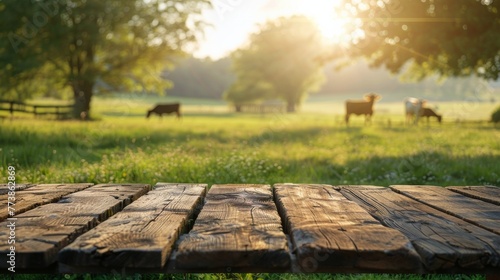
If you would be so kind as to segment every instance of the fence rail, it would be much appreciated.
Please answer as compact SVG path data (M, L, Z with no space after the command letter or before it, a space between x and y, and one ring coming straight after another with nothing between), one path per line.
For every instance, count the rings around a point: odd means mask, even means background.
M236 105L235 108L236 112L251 113L258 113L262 114L269 113L281 113L285 112L285 107L284 105L276 104L239 104L241 105Z
M55 118L61 119L67 117L71 114L72 109L75 105L45 105L27 104L22 102L14 101L0 100L0 111L8 111L12 119L13 115L14 117L14 112L31 113L36 117L44 115L53 115L57 117Z

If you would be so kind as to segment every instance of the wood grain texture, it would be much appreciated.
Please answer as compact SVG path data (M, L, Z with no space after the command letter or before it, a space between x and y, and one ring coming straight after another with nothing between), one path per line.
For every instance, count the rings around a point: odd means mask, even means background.
M281 221L274 203L270 185L213 185L207 195L205 204L196 220L193 228L188 234L181 237L176 257L176 264L179 268L188 269L208 269L215 268L226 269L242 267L250 267L259 269L287 267L291 264L286 237L282 230Z
M422 259L427 270L432 271L450 269L455 267L471 269L479 269L489 266L496 267L500 266L500 236L428 206L403 195L394 192L387 188L374 188L355 186L341 188L341 193L351 200L355 201L385 225L400 231L410 239Z
M82 184L49 184L27 185L20 185L20 190L16 185L15 201L15 205L13 205L16 215L44 204L55 202L62 198L62 197L71 193L79 191L89 187L93 184L89 183L84 183ZM8 213L7 209L8 207L7 203L2 203L0 206L0 221L4 220L8 217ZM7 201L8 194L2 194L0 197L0 201Z
M126 207L122 211L81 236L59 253L59 262L71 266L90 266L113 267L158 268L163 267L170 255L173 246L197 207L202 201L207 186L198 184L159 184L151 191Z
M15 245L16 253L16 268L39 268L46 267L55 262L58 251L71 242L77 237L113 215L132 201L144 194L150 189L149 185L140 184L120 185L103 184L94 186L72 194L65 196L56 203L51 203L43 205L16 216L16 241ZM0 267L7 267L6 258L10 246L6 243L0 243ZM0 231L0 240L6 240L9 233L5 231ZM0 227L6 228L10 221L0 222Z
M286 230L290 234L301 270L305 272L338 271L338 269L364 271L419 271L421 264L420 260L409 240L401 233L393 229L384 227L365 210L357 204L347 199L328 185L307 185L286 184L274 186L278 208L285 223Z
M15 186L15 190L16 192L27 189L28 188L35 186L34 184L16 184ZM7 195L10 190L8 189L9 185L7 184L0 184L0 195ZM3 196L0 196L2 198L3 200Z
M446 188L447 189L461 194L470 197L481 200L498 205L500 205L500 187L490 186L451 186Z
M459 218L500 235L500 206L475 199L471 199L468 197L439 186L414 186L397 185L389 187L393 190L439 210Z

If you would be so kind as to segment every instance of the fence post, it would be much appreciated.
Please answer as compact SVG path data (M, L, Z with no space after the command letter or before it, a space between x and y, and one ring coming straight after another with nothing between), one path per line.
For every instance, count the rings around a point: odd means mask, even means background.
M13 109L14 101L10 101L10 105L9 112L10 110L11 119L13 119Z

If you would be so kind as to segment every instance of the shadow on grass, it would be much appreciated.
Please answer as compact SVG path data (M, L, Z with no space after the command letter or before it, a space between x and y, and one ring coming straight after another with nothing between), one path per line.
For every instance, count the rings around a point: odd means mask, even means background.
M283 182L295 182L318 183L336 185L357 185L361 184L387 186L395 184L448 186L453 185L493 185L500 186L500 157L492 155L464 156L457 157L435 152L420 152L410 156L376 156L361 160L349 160L343 164L332 163L331 159L309 157L302 160L285 160L281 162L284 167L284 175Z
M252 178L246 178L246 182L227 182L220 178L208 179L204 173L212 168L204 165L199 168L200 174L195 174L190 177L164 178L156 178L167 181L230 183L267 182L271 183L288 182L300 182L337 184L374 184L386 186L392 184L425 184L448 185L487 184L500 185L500 158L493 153L489 155L465 156L452 156L444 151L418 151L410 156L365 156L363 160L351 155L349 149L362 147L355 153L363 154L362 148L374 144L378 145L385 131L395 133L392 138L415 130L411 128L379 128L383 132L371 133L363 127L337 127L313 126L297 128L291 123L281 127L260 127L260 131L243 130L240 134L222 127L217 130L184 130L181 126L174 129L150 129L146 126L129 131L103 127L101 130L62 130L47 132L27 130L11 130L0 127L0 162L5 166L10 163L18 165L24 169L41 169L48 165L59 166L78 163L83 160L90 164L100 164L104 156L115 154L127 161L128 155L140 151L147 151L140 155L157 157L159 152L182 148L177 154L185 158L193 156L220 159L220 167L229 164L231 159L223 155L228 150L242 150L244 154L252 150L261 151L264 158L269 146L278 147L289 144L300 144L306 154L300 159L289 157L285 149L282 154L274 153L274 157L268 160L280 164L283 168L279 176L255 172ZM309 144L320 138L325 142L332 138L332 143L325 143L331 148L335 146L345 150L341 153L348 159L336 161L335 154L329 154L330 158L320 154L308 155L308 149L326 148ZM255 159L256 166L250 167L241 164L241 168L227 171L236 174L225 178L240 178L237 173L248 174L247 168L259 168ZM495 134L499 130L484 127ZM177 171L181 173L181 169L172 169L173 174ZM214 144L216 151L207 144Z
M43 166L47 164L64 164L85 161L89 163L95 163L101 161L103 156L110 153L132 151L148 148L152 150L169 147L173 149L180 146L189 146L191 142L196 142L196 148L201 149L202 143L211 143L223 148L229 143L230 149L247 148L254 145L257 149L260 145L271 144L278 145L296 143L305 145L318 137L331 133L330 128L318 127L310 127L298 129L288 127L275 129L271 127L263 127L261 131L246 131L239 133L224 129L203 131L175 129L151 130L146 127L129 131L125 129L118 132L111 126L103 124L97 130L92 122L87 128L75 127L47 132L26 129L12 130L0 128L0 148L0 161L7 162L13 162L27 168ZM337 132L348 132L353 138L360 139L367 136L362 135L362 128L339 128Z

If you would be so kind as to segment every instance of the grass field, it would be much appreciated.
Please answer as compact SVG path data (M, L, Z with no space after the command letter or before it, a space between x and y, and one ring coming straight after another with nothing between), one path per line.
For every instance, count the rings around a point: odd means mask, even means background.
M307 103L301 112L294 114L234 114L222 103L186 103L182 120L169 117L144 119L145 111L156 101L144 99L97 99L94 113L99 120L86 122L33 119L28 116L11 120L7 118L0 120L0 183L7 182L7 167L13 165L16 169L16 183L73 183L78 182L107 183L140 182L154 185L158 182L175 182L216 184L229 183L266 183L270 184L288 182L300 183L388 185L395 184L468 185L500 185L500 130L486 121L496 104L476 104L458 119L446 118L443 124L422 124L417 127L404 125L399 104L381 103L372 125L365 127L362 117L354 117L350 128L342 124L342 104L330 104L330 108L340 108L338 113L328 112L328 103ZM443 111L464 109L464 104L439 104ZM243 279L259 279L258 275L238 275ZM376 278L356 278L352 275L342 279L387 279L380 276ZM214 275L204 275L189 279L213 279ZM285 279L305 279L295 275ZM263 278L284 279L277 276Z
M96 102L95 113L101 120L88 122L37 120L28 118L6 119L0 122L0 181L7 181L7 165L16 166L18 183L103 182L140 182L152 184L159 182L234 183L264 183L297 182L339 184L370 184L386 186L392 184L481 185L485 184L500 185L500 130L487 121L479 122L477 115L459 120L449 120L440 125L433 121L428 125L424 123L417 127L405 126L403 116L397 113L397 105L387 104L378 106L388 110L375 115L373 125L365 126L362 117L354 117L350 128L343 125L341 114L326 114L318 104L317 112L312 112L314 103L306 104L302 112L294 114L234 114L224 104L187 104L182 120L171 117L144 119L144 113L151 104L127 99L103 99ZM477 104L469 112L492 112L494 104ZM460 108L460 104L447 104L451 108Z

